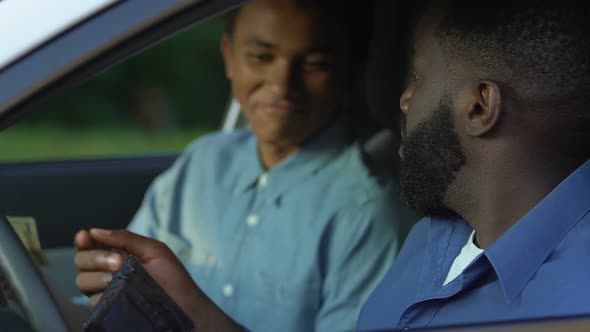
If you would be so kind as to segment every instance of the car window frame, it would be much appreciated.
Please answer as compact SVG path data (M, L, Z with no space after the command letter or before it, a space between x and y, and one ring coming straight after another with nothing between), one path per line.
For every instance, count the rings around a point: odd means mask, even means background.
M127 0L113 5L106 10L95 15L56 37L0 71L0 86L11 87L6 89L0 89L0 130L7 128L44 101L150 46L162 41L185 29L189 28L205 20L228 11L244 3L246 0L170 0L163 2L157 1ZM91 37L101 33L106 26L111 27L109 37L93 41ZM78 44L85 40L90 42Z

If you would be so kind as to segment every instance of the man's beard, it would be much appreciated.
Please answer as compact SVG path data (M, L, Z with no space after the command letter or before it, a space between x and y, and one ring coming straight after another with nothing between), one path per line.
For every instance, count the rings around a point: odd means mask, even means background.
M450 103L444 98L431 117L422 122L406 136L402 143L403 149L403 155L400 166L400 179L401 199L403 204L423 215L443 217L455 215L443 202L449 186L454 180L457 173L465 163L465 157L461 147L458 135L455 134Z

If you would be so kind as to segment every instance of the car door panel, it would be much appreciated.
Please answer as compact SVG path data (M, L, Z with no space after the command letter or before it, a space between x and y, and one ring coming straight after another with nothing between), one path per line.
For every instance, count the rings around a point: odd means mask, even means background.
M175 153L165 155L112 159L96 159L12 164L0 164L0 214L11 216L32 216L36 218L41 242L50 264L41 268L53 285L59 289L67 296L81 295L75 286L76 271L73 262L75 251L72 245L74 234L79 230L93 227L110 228L125 228L139 206L146 190L153 179L171 165L177 156Z
M71 246L76 231L92 227L115 228L124 228L129 222L140 204L146 190L153 178L170 166L176 158L176 154L155 156L113 159L101 159L9 164L0 165L0 214L11 216L32 216L36 218L43 247L48 248Z

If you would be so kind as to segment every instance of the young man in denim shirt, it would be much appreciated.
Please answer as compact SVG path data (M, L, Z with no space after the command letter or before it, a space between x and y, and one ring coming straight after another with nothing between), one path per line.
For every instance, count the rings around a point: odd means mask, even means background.
M245 327L257 331L341 331L354 329L362 303L384 274L397 252L397 202L390 178L373 176L365 163L361 147L355 139L350 97L360 79L368 49L371 7L364 5L359 9L353 1L312 1L263 0L250 2L230 15L222 44L222 51L234 94L251 129L209 135L194 142L170 169L154 181L129 230L165 243L180 260L204 294L227 315ZM85 231L75 239L80 250L76 259L79 270L78 285L96 303L112 274L121 264L122 257L115 253L95 249Z

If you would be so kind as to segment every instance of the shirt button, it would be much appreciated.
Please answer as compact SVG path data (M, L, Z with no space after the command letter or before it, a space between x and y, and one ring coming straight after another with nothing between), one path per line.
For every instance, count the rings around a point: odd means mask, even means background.
M248 216L247 221L247 225L251 227L256 227L259 223L259 217L255 214L251 214L253 215Z
M263 188L267 186L269 181L268 176L266 173L264 173L259 177L258 182L259 186Z
M234 288L233 285L229 284L226 284L223 288L223 295L228 298L233 296L234 292Z

